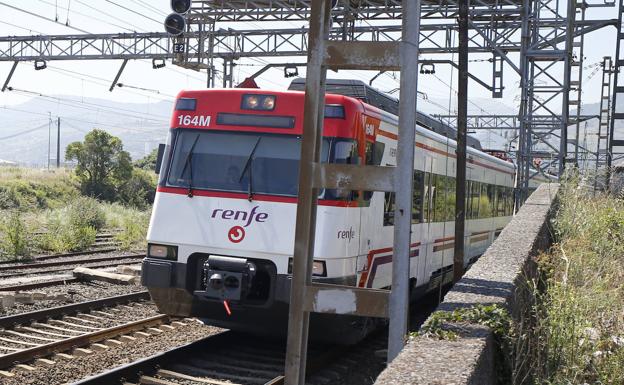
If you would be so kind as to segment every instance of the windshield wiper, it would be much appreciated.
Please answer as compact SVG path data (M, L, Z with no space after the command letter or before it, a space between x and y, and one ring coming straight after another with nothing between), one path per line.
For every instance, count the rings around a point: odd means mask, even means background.
M200 135L198 133L194 141L186 158L184 167L183 168L181 174L182 177L186 171L187 165L189 169L189 182L187 195L190 199L191 198L193 197L192 188L193 177L192 166L192 158L194 150L195 147L199 139Z
M252 172L251 167L253 156L263 136L259 136L254 146L247 159L244 167L239 178L239 183L241 182L247 170L249 169L249 174L248 195L248 200L251 201L253 200L252 181Z

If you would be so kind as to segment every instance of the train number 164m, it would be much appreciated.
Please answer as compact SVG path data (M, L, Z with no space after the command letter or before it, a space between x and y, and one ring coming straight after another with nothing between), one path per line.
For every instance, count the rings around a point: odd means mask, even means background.
M211 116L204 116L178 115L178 124L181 126L194 126L198 127L199 126L208 127L210 123Z

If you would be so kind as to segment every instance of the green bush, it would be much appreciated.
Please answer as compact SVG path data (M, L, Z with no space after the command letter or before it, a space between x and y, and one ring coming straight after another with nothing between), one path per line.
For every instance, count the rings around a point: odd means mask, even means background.
M135 208L143 210L149 207L154 200L156 189L156 178L154 173L139 169L133 169L131 176L120 188L118 192L118 200L122 203Z
M91 227L97 230L103 228L106 224L106 219L105 212L102 210L101 205L98 201L92 198L84 197L80 197L67 207L68 224L75 228Z
M17 210L12 210L0 223L0 256L15 258L22 258L29 257L31 246L31 239L29 231L20 214Z
M120 242L120 248L126 250L136 248L146 248L146 233L149 221L149 213L145 212L132 212L121 218L121 225L120 229L123 230L114 237L116 241Z

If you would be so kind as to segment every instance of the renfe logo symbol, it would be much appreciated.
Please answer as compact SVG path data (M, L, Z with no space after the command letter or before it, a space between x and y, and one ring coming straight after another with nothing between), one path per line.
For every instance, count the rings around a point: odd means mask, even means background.
M211 217L214 218L219 218L227 220L234 220L246 222L243 227L248 227L253 221L261 223L266 222L269 216L268 213L257 213L259 206L256 206L252 208L251 212L230 210L218 209L213 210Z
M245 235L245 231L243 227L239 226L234 226L229 230L228 235L228 239L233 243L239 243L244 239Z

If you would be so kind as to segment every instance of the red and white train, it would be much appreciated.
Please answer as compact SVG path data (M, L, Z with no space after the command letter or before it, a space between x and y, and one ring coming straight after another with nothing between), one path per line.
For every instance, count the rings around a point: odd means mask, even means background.
M178 95L168 141L161 158L160 177L148 234L148 252L143 264L143 282L162 312L173 315L198 317L209 324L260 333L285 333L290 292L290 270L293 257L300 149L303 120L304 93L297 91L274 92L256 89L223 89L219 90L183 91ZM394 194L379 192L324 190L319 193L313 279L324 282L375 288L387 288L391 282ZM455 163L455 142L437 131L452 137L452 129L420 114L415 146L411 276L414 296L451 281L454 239ZM356 81L328 81L323 133L322 162L361 163L389 166L396 165L397 117L393 114L398 102ZM474 261L493 241L513 215L514 165L469 147L467 178L466 266ZM310 331L326 339L350 339L353 333L363 334L372 321L356 317L313 314ZM291 88L303 88L303 81L295 81ZM533 181L535 187L547 178Z

